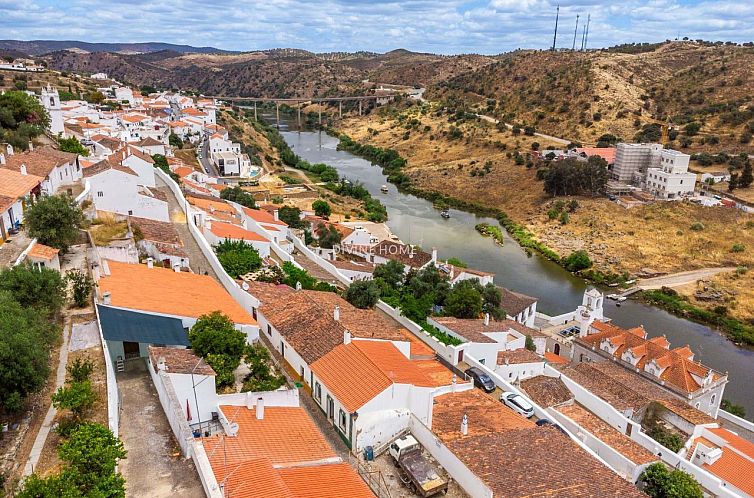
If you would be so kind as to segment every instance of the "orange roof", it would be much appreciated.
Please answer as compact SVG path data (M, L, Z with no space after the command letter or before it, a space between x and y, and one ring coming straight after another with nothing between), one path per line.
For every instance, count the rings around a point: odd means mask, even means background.
M409 384L426 387L437 387L451 384L452 373L447 368L443 368L447 374L444 378L440 377L440 383L436 382L425 374L425 369L418 367L416 362L409 359L398 350L392 342L388 341L362 340L352 341L369 359L373 364L395 383Z
M749 495L754 497L754 462L725 446L722 450L722 455L711 465L705 463L701 466L704 470L708 471L743 491ZM709 442L703 441L706 446Z
M234 300L216 280L209 276L156 267L150 269L146 265L125 263L107 260L110 274L101 276L98 285L101 293L110 291L112 305L123 308L148 311L170 315L197 318L202 315L218 310L227 315L236 324L257 324L245 309Z
M212 221L209 230L216 236L220 238L226 239L263 242L270 242L265 237L236 225L216 221Z
M329 391L337 398L351 414L392 385L391 379L372 363L364 352L352 342L349 344L340 344L310 365L311 369L320 380L327 386Z
M126 121L133 123L139 122L147 118L146 116L140 115L124 115L120 117Z
M187 200L193 205L209 213L216 211L232 214L236 214L236 210L230 205L224 201L218 200L217 201L188 196Z
M279 219L275 219L275 216L271 213L265 210L259 209L251 209L247 207L242 207L244 213L251 218L259 223L287 226L287 224Z
M168 125L168 126L173 127L182 127L187 125L188 124L180 120L176 120L178 121L169 122Z
M360 498L375 497L365 483L348 464L344 463L326 465L298 467L292 468L282 468L277 470L288 488L296 498Z
M588 156L596 155L606 160L608 164L613 164L615 160L616 151L615 147L602 148L592 147L584 147L582 148L578 148L575 150L579 153L584 153Z
M205 115L205 113L194 108L190 107L182 110L182 113L194 116L201 116Z
M220 482L224 477L222 470L226 465L229 471L241 463L252 459L265 458L274 466L288 466L332 458L337 456L304 409L299 407L265 407L263 420L256 419L256 407L220 405L220 408L228 420L238 424L238 431L236 437L225 437L213 436L202 439L214 471Z
M186 166L182 166L175 169L174 171L178 176L182 178L195 172L196 171L192 168Z
M724 439L728 444L728 445L745 454L754 460L754 443L741 437L734 433L726 429L717 427L719 428L707 428L708 431Z
M59 249L53 248L39 243L35 243L35 244L29 252L27 256L47 260L51 260L59 253Z
M218 483L224 483L225 496L237 498L296 498L287 487L278 470L274 468L267 458L258 458L249 460L234 466L228 466L229 472L225 472L222 462L212 465ZM223 450L219 447L218 451Z
M24 175L19 172L11 170L7 168L0 168L0 196L10 198L15 200L28 194L44 179L30 174Z
M544 357L547 361L551 363L564 364L568 364L569 362L568 360L554 353L548 351L544 353Z

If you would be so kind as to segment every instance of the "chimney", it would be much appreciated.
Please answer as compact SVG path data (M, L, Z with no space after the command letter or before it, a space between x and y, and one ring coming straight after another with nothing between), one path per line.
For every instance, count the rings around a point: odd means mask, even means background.
M264 398L260 396L260 397L257 398L256 405L256 419L261 420L264 418Z
M431 259L434 262L438 261L437 260L437 249L434 247L432 248Z
M296 290L300 290L302 289L302 285L300 281L297 281L296 284Z
M7 144L7 155L9 156L13 156L14 154L14 149L12 145L11 144Z
M6 154L0 153L0 166L1 166L6 164L6 160L5 155Z
M157 368L158 370L167 371L167 367L165 358L164 356L160 356L157 361Z
M490 320L490 315L489 313L485 313L484 320L484 324L485 326L489 326Z
M34 150L34 146L32 141L30 140L28 143L28 149L30 152Z
M339 305L336 305L333 312L333 318L335 321L339 321L340 319L340 309Z
M461 424L461 431L463 436L469 435L468 434L468 418L466 414L464 414L463 417Z
M273 212L273 215L275 220L279 220L279 213L277 209L276 208Z
M455 372L452 376L451 386L452 392L456 392L457 380Z
M346 329L344 329L343 340L343 344L346 345L350 344L352 340L352 338L350 332Z
M28 174L26 165L22 163L20 166L20 174L22 175L26 175Z
M173 268L176 273L180 273L181 272L181 268L180 264L175 264L174 263Z
M107 291L102 294L103 304L108 305L112 304L111 303L111 294L109 291Z
M152 269L154 264L154 260L152 257L148 257L150 258L147 258L147 267L150 269Z

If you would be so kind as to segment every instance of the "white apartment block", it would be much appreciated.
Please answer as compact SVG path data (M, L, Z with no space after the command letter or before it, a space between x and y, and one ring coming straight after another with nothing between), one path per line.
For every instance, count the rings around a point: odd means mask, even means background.
M659 155L663 148L661 144L645 143L619 143L616 148L615 162L611 174L612 179L616 180L622 183L632 183L635 173L645 171L650 167L655 167L658 165Z
M648 168L645 181L645 189L655 196L662 199L667 200L679 199L693 193L696 181L696 174L688 172L688 168L690 156L680 152L666 149L661 151L660 156L660 165L656 168L654 167Z

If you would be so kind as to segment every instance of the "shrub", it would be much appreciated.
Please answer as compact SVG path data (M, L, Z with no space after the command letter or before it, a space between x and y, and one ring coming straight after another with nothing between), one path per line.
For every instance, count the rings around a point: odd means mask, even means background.
M233 241L226 239L215 247L215 251L219 261L230 277L236 278L259 269L262 265L262 260L257 250L252 245L240 240Z
M94 368L94 363L87 359L78 358L68 366L66 369L71 382L82 382L89 380Z
M745 251L745 247L744 245L740 243L737 243L732 246L731 251L735 253L740 253Z
M575 272L589 268L592 266L592 263L587 252L583 250L579 250L571 253L563 262L564 266L568 271Z
M72 298L75 306L79 308L85 307L88 303L89 297L94 283L93 280L89 274L77 269L75 269L68 272L66 276L66 281L72 286Z
M746 417L746 412L744 406L735 404L731 402L731 401L727 399L723 399L721 403L720 407L727 412L742 418Z
M364 309L373 308L379 299L380 295L380 290L378 284L372 280L357 280L350 285L346 291L344 296L347 301L357 308Z
M256 205L254 198L250 193L244 190L239 186L235 186L233 187L227 187L221 191L220 196L222 199L232 201L249 208L254 209Z
M85 219L81 210L73 198L67 195L56 195L52 196L43 196L24 213L29 236L35 238L42 244L60 249L62 253L66 253L70 245L74 243L81 228L85 226Z
M86 380L79 382L73 382L66 386L61 387L52 395L52 402L55 407L59 409L69 409L73 414L75 418L80 419L83 414L92 407L96 399L96 395L92 388L91 381Z
M644 491L652 498L702 498L704 495L701 487L690 474L678 469L670 471L663 462L657 462L648 466L639 477L639 481L643 482L645 485Z
M566 225L569 221L569 214L565 211L560 214L560 221L561 225Z
M23 264L0 270L0 290L9 292L15 301L25 308L31 308L52 315L56 315L64 303L65 297L65 283L59 272L48 268L37 269L28 264Z
M327 218L332 212L330 205L324 200L319 199L312 202L312 208L314 211L316 216Z
M705 226L700 222L696 222L692 224L691 223L690 229L693 231L700 231L704 230Z

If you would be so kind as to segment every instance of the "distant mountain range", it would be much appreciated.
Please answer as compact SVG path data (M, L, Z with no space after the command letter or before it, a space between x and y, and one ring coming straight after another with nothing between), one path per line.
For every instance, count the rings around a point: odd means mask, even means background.
M38 40L23 41L19 40L0 40L0 50L6 50L15 51L34 56L62 50L78 50L86 52L144 53L149 53L167 50L180 53L225 54L238 53L210 47L198 47L157 42L133 43L93 43L78 41Z

